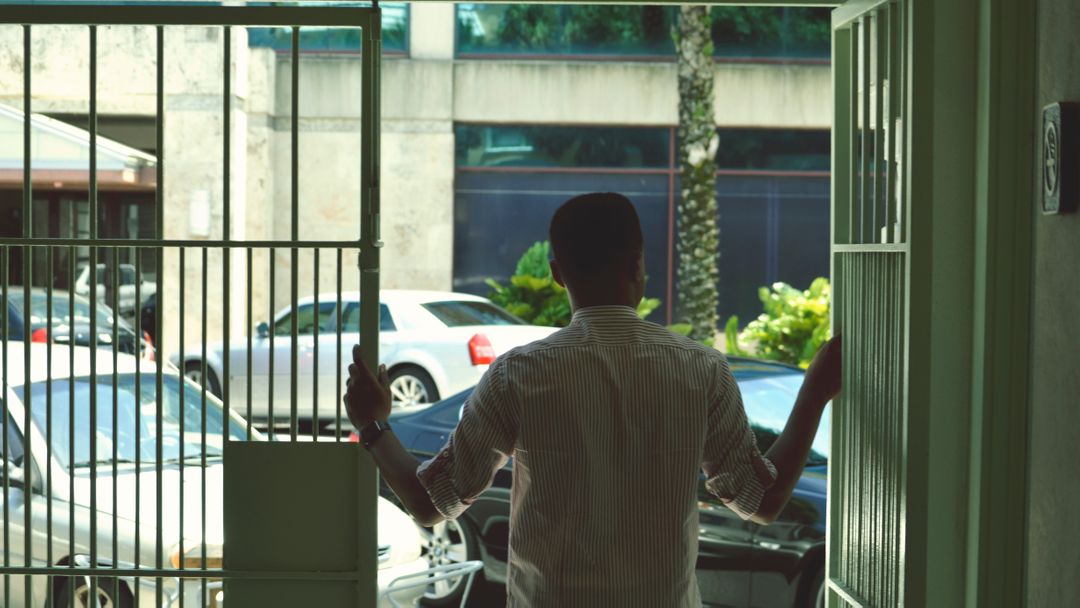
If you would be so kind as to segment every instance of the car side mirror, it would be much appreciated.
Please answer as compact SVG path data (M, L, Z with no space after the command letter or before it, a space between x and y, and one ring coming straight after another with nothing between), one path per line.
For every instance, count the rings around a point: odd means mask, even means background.
M259 338L266 338L269 334L269 327L268 323L264 321L259 323L256 328L257 333Z
M14 487L23 487L25 484L25 476L23 468L12 460L4 460L3 470L0 474L0 478L8 485Z

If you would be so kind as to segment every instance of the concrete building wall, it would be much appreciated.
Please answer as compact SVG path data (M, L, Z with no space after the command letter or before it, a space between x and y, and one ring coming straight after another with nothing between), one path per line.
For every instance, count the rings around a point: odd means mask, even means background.
M1080 584L1075 569L1080 560L1080 518L1080 459L1076 452L1076 434L1080 426L1080 376L1076 372L1080 340L1080 276L1074 264L1080 257L1080 213L1047 217L1034 210L1034 273L1031 374L1030 460L1029 464L1027 602L1029 606L1080 606ZM1040 0L1037 6L1038 71L1037 76L1037 107L1058 101L1080 101L1080 48L1076 34L1080 29L1080 5L1072 0ZM1034 183L1041 187L1041 166L1036 166ZM1034 201L1042 195L1036 190Z
M677 119L675 63L454 59L454 7L423 3L410 8L410 57L388 57L382 62L382 179L383 288L451 289L453 268L454 124L458 122L551 124L674 125ZM215 28L170 28L166 30L166 120L164 150L165 239L222 238L223 217L222 33ZM266 48L248 48L244 31L234 28L232 55L231 210L233 239L288 239L291 234L291 59ZM356 239L359 233L360 63L357 56L304 54L301 59L299 238L327 240ZM728 126L825 129L830 126L830 68L826 65L720 64L716 68L717 123ZM98 111L103 115L153 117L156 110L155 29L146 27L99 27ZM88 111L89 40L86 27L35 27L32 43L33 111L84 116ZM289 302L291 257L287 249L275 254L275 301L268 300L268 251L253 252L252 319L245 318L246 253L235 250L231 264L232 330L265 319ZM0 103L22 106L22 28L0 28L0 64L14 68L0 70ZM200 338L201 254L191 251L186 264L186 344L197 344ZM224 288L222 251L209 253L208 321L211 339L220 334ZM180 268L174 251L166 259L164 315L176 319ZM315 291L313 259L305 252L297 268L301 297ZM336 252L321 251L319 291L333 290ZM358 285L354 250L344 254L343 287L353 290ZM175 332L165 334L166 350L177 343ZM207 223L208 232L192 230Z

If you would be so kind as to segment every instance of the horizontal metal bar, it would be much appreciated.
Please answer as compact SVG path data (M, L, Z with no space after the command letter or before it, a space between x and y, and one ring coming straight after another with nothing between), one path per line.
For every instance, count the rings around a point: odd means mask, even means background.
M838 253L907 253L910 249L908 244L904 243L892 243L878 244L869 243L865 244L832 244L832 251Z
M0 24L35 25L145 25L283 27L299 26L344 27L367 27L372 21L373 9L366 7L301 6L225 6L213 5L199 6L139 5L55 4L33 3L34 4L0 6Z
M194 240L171 239L61 238L31 238L13 237L11 238L0 238L0 246L26 246L43 247L56 246L140 248L158 248L177 247L200 248L303 248L343 248L347 249L360 247L361 240L322 241L314 240L236 240L210 239Z
M75 576L137 578L174 578L193 579L216 578L243 579L275 579L325 581L355 581L360 573L356 571L318 571L314 572L292 571L262 571L215 569L198 569L114 568L102 565L96 568L82 567L0 567L0 575L21 576L53 576L62 577Z

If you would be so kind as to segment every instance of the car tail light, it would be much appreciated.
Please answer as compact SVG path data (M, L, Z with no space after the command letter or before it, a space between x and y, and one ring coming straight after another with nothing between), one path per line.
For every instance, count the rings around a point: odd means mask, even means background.
M495 359L495 353L494 349L486 335L482 334L475 334L468 343L471 360L473 365L487 365L493 363Z
M348 436L348 442L354 443L358 443L360 442L360 438L358 434L354 431L355 432L351 432Z
M31 342L44 343L48 342L49 337L47 328L39 328L31 333Z
M155 351L152 340L147 331L143 331L143 339L145 344L142 350L144 358L149 361L155 361Z

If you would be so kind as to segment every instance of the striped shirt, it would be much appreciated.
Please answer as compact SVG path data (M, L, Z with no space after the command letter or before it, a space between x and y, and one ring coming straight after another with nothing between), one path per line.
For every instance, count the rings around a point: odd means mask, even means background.
M418 468L418 476L439 512L453 520L491 485L495 472L513 458L507 592L509 607L699 607L701 603L695 572L697 552L699 467L705 474L707 488L743 519L754 514L776 474L774 466L760 454L747 421L739 390L724 355L641 319L630 307L607 306L578 309L570 325L545 339L511 350L493 363L466 403L458 425L441 452Z

